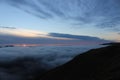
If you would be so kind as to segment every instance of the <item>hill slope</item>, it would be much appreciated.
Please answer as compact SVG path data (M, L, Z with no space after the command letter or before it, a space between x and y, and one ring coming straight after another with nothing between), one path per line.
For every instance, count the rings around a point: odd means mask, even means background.
M40 79L38 80L120 80L120 44L112 44L112 45L105 47L97 49L94 49L87 52L76 57L71 61L66 64L65 64L62 66L56 68L48 72Z

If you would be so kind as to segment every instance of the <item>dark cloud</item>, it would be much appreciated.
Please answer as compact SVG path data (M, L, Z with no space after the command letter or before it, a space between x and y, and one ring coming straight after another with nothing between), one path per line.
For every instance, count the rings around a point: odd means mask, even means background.
M14 27L10 27L0 26L0 28L11 29L17 29Z
M63 18L61 19L71 20L76 23L80 25L88 24L93 24L97 27L116 29L119 29L120 21L120 0L88 0L1 0L4 1L6 3L7 3L24 11L31 14L43 19L50 19L56 17Z
M77 39L83 41L107 41L96 37L86 36L75 35L67 34L54 33L50 33L49 36L58 37L66 38Z
M50 38L36 37L23 37L17 36L6 34L0 34L0 44L24 44L22 43L29 44L44 44L42 45L47 44L70 44L68 45L74 44L88 42L86 43L97 42L109 42L106 40L104 40L96 37L86 36L73 35L67 34L53 33L49 33L49 35L47 36L56 37L54 38ZM63 38L69 38L67 39L61 39ZM57 37L57 40L56 38Z

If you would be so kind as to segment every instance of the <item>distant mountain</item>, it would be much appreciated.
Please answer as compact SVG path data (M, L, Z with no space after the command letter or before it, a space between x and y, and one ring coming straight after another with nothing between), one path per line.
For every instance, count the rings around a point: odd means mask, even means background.
M110 42L109 46L104 47L97 49L93 49L83 54L81 54L76 57L71 61L67 63L62 66L56 68L50 71L45 74L39 79L37 80L120 80L120 43L113 43L111 44Z

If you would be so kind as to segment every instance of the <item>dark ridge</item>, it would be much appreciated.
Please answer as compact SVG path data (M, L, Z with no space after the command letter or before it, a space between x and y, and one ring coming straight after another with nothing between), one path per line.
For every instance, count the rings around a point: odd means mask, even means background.
M120 43L115 42L113 43L106 43L100 45L104 45L115 46L120 46Z
M49 71L40 78L37 80L120 80L120 43L110 43L111 45L109 46L96 49L93 49L89 51L84 53L85 54L81 54L75 57L74 59L67 63L61 66Z

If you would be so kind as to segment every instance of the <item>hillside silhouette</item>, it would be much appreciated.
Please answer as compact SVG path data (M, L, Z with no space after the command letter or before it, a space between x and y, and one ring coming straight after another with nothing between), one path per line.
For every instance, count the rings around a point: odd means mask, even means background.
M105 44L103 45L108 45L108 46L96 49L93 49L77 56L74 59L67 63L61 66L49 71L45 74L39 79L37 80L120 80L120 43L107 43L109 44Z

